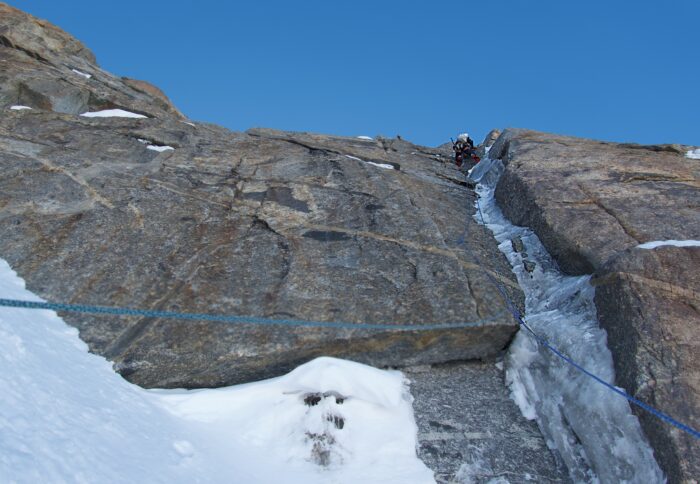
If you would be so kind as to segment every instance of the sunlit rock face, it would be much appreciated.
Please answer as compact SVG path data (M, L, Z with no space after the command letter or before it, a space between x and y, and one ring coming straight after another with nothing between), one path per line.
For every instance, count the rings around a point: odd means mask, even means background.
M125 378L145 386L172 387L219 386L279 375L319 355L339 356L379 366L399 366L489 357L506 347L517 328L486 274L501 280L516 301L522 294L490 236L470 219L475 195L449 161L451 149L426 148L398 139L338 137L257 129L242 133L186 120L158 89L139 81L119 78L100 69L90 51L60 29L6 6L1 6L0 155L4 168L0 184L0 253L38 295L54 301L177 311L351 323L343 329L66 315L93 351L111 359ZM471 323L453 328L422 331L364 330L361 323L418 326L438 323Z

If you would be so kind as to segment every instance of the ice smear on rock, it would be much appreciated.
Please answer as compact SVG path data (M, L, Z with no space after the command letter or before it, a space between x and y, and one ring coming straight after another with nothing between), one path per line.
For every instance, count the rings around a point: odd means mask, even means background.
M121 379L105 359L89 353L74 328L68 327L54 312L0 307L0 475L5 482L144 482L155 483L224 482L313 484L326 482L433 483L432 473L416 456L417 430L412 411L412 401L402 374L333 358L318 358L279 378L215 390L144 390ZM0 298L36 300L4 260L0 259Z
M526 418L535 418L550 448L562 458L575 482L637 482L654 483L663 482L663 476L644 437L637 419L632 413L626 400L571 366L536 341L526 331L519 331L510 347L506 360L506 377L514 398ZM526 296L525 321L541 336L585 368L608 382L615 382L612 358L606 343L606 333L599 327L593 298L594 290L589 282L591 276L573 277L563 275L533 232L529 229L512 225L503 215L495 202L494 189L504 167L500 161L486 158L474 170L470 177L478 182L479 206L475 218L481 223L481 213L488 229L492 231L499 244L499 248L508 259ZM519 238L523 243L525 251L515 252L512 241ZM525 269L525 260L536 264L532 274Z

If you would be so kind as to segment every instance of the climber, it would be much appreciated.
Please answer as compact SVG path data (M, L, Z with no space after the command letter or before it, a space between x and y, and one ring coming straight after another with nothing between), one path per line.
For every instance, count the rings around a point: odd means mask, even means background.
M461 133L458 137L456 142L453 142L453 149L455 152L455 163L459 168L469 158L471 158L478 163L479 160L474 153L474 145L473 140L469 137L468 133Z

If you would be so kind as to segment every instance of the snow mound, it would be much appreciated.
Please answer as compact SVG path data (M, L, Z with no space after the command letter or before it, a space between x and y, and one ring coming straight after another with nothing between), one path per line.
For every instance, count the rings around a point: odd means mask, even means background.
M86 112L81 114L80 116L87 117L114 117L137 118L147 118L147 116L127 111L120 109L111 109L109 110L105 110L93 112Z
M700 159L700 148L696 148L698 149L690 150L686 153L686 157L692 159Z
M144 390L123 380L103 358L90 354L75 329L69 327L52 311L0 307L0 476L11 482L169 482L323 483L327 482L434 483L431 473L416 456L417 432L406 382L401 373L380 370L352 362L331 358L318 358L281 377L238 386L209 390ZM37 300L4 260L0 259L0 298Z
M32 109L32 108L28 106L19 105L15 105L10 107L11 110L27 110Z
M665 246L686 247L700 246L700 240L663 240L661 241L653 241L641 244L635 247L641 249L653 249L657 247Z

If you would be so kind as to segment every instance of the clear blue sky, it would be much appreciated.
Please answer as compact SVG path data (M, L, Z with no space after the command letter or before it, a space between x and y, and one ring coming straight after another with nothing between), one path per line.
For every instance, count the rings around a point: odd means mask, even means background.
M400 135L419 144L437 145L465 129L478 141L493 127L521 127L614 141L700 144L700 0L636 1L503 0L499 1L287 1L35 0L10 0L10 4L54 23L76 36L95 52L101 67L116 74L147 80L162 88L182 111L192 119L220 124L236 131L258 126L346 135Z

